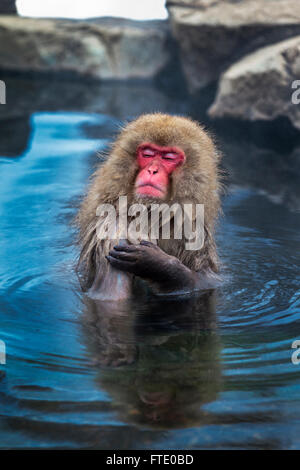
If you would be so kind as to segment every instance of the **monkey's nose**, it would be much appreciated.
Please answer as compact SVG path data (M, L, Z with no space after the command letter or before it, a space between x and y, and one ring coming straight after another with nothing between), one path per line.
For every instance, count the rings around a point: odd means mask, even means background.
M153 175L157 173L158 173L158 168L148 168L148 172L152 175Z

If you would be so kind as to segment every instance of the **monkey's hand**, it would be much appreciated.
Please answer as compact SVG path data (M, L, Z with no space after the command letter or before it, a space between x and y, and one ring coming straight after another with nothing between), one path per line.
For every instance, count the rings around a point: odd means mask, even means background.
M196 273L192 271L181 263L176 257L168 255L156 245L148 241L141 241L141 243L136 245L116 245L109 253L107 259L114 268L131 273L151 282L155 290L168 293L175 292L185 292L195 290L197 283L197 277Z

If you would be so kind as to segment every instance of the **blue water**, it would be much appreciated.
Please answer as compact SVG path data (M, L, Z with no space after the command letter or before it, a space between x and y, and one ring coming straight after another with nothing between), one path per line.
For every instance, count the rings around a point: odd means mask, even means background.
M89 177L97 161L96 151L107 148L111 133L86 132L87 128L112 129L122 122L114 110L109 114L59 111L30 113L30 133L24 150L13 158L4 153L0 160L0 316L1 320L0 339L6 346L6 364L0 365L0 448L190 449L205 448L241 448L300 449L300 366L292 363L292 342L300 338L299 241L299 213L250 185L230 185L223 201L224 214L218 226L218 244L223 266L224 283L213 295L203 298L170 302L136 302L117 311L109 307L105 311L83 295L74 271L77 249L74 245L75 232L72 221Z

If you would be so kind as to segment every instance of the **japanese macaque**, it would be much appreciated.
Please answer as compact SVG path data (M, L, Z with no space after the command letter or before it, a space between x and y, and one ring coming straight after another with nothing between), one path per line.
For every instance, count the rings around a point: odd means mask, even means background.
M138 278L145 280L155 294L182 294L213 287L218 277L218 261L214 237L214 227L220 208L220 181L218 167L219 155L211 138L199 124L188 118L157 113L142 116L129 124L122 130L113 145L106 161L93 175L92 183L79 211L78 220L80 231L81 254L78 266L80 274L91 297L103 300L117 300L131 297L134 280ZM203 242L197 249L186 249L186 238L175 236L176 229L173 216L170 215L170 237L161 237L161 230L158 237L148 233L136 238L122 235L119 196L126 196L128 207L134 204L143 204L149 217L153 204L168 204L180 208L189 203L193 209L191 219L195 228L195 207L200 204L204 206L204 217L202 222ZM106 240L99 236L99 231L108 220L99 216L99 208L105 204L113 206L116 216L114 235ZM137 219L136 213L128 211L127 224Z

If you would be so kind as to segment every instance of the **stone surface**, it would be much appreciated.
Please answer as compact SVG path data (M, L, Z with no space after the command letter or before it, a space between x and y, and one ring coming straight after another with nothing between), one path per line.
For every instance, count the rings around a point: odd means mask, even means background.
M156 21L142 22L120 19L107 18L84 21L37 19L3 16L0 20L0 70L21 72L60 73L82 76L98 79L150 79L156 76L167 64L170 59L169 42L170 36L168 23L164 21Z
M0 15L3 14L16 14L17 12L16 8L16 4L15 0L0 0Z
M220 74L234 62L246 54L260 47L300 34L300 13L299 0L178 0L168 0L167 5L170 15L173 33L177 40L181 50L181 54L184 70L189 84L190 90L194 92L219 78Z
M300 104L292 103L292 95L296 90L291 88L293 81L300 78L300 36L260 49L249 55L230 67L222 77L216 99L209 111L210 117L231 117L249 120L272 120L281 116L287 116L296 128L300 128ZM300 92L297 97L300 98Z

